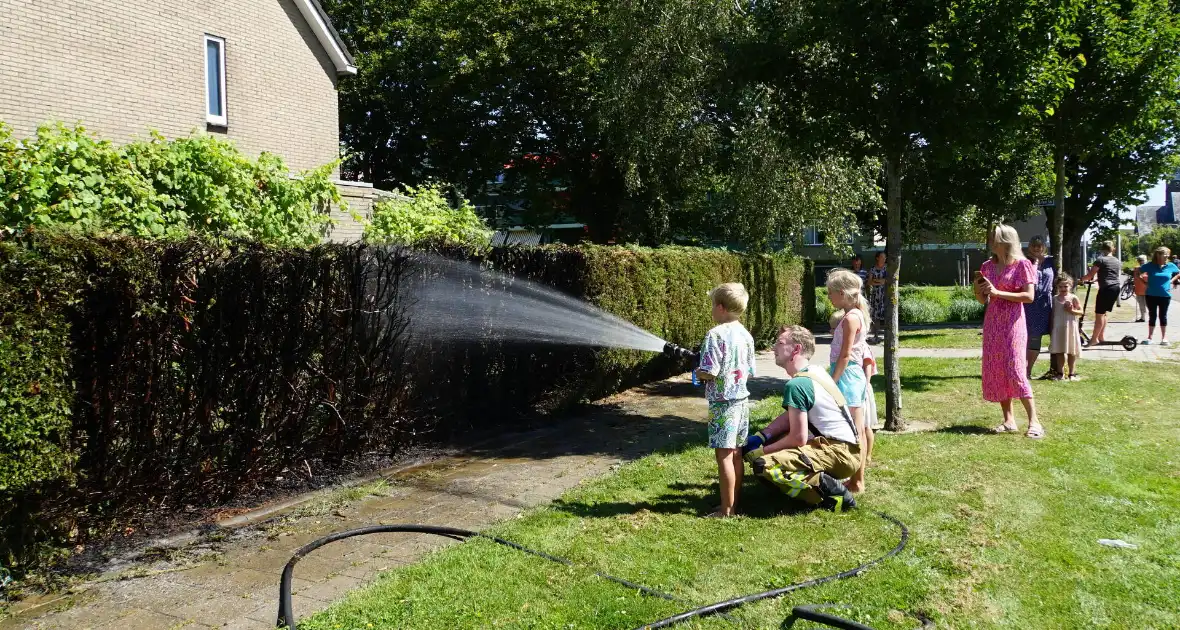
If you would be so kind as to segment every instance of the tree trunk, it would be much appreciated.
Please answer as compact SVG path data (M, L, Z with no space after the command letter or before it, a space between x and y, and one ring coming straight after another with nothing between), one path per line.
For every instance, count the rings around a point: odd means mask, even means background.
M1064 245L1065 252L1063 260L1064 264L1061 268L1066 270L1075 277L1086 272L1087 261L1083 259L1081 241L1088 226L1071 224L1066 226L1064 230Z
M1064 243L1065 185L1066 185L1064 149L1057 147L1055 151L1055 203L1052 211L1053 215L1048 223L1051 229L1051 245L1057 271L1071 269L1066 264Z
M902 411L901 388L898 351L899 345L899 274L901 265L902 217L900 180L902 164L900 155L893 155L886 159L887 199L887 242L886 246L888 282L886 286L885 374L887 380L885 429L889 431L902 431L905 427Z

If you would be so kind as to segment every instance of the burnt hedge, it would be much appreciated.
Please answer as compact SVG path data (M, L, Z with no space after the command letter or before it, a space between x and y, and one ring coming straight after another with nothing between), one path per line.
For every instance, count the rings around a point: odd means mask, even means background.
M394 453L417 441L443 439L476 426L485 430L538 410L554 410L684 369L653 353L541 344L495 336L465 341L416 334L407 307L409 281L431 275L429 257L397 248L327 245L304 249L277 249L248 244L41 236L0 242L0 564L20 570L35 559L40 545L83 540L143 512L221 503L266 483L286 468L331 466L366 452ZM441 251L441 255L509 273L480 279L486 291L522 276L590 301L672 342L693 347L711 325L706 291L724 280L745 282L753 297L745 321L759 343L769 342L779 324L804 321L805 262L782 256L750 256L690 248L547 247ZM494 322L470 322L486 329Z

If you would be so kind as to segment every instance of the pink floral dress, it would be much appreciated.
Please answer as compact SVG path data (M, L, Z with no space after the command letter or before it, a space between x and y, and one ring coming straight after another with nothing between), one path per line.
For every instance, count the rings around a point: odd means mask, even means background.
M1032 389L1026 374L1027 368L1026 348L1028 337L1023 304L992 297L986 309L983 333L982 386L984 399L990 402L1000 402L1015 398L1020 399L1032 397ZM981 272L999 291L1016 292L1023 290L1027 285L1036 283L1036 269L1029 260L1014 261L998 273L996 263L990 260L983 264Z

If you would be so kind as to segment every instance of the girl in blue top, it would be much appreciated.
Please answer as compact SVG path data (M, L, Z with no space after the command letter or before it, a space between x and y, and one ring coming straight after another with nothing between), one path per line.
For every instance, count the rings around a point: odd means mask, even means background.
M1171 291L1172 285L1180 276L1180 267L1169 261L1170 251L1168 247L1160 247L1153 251L1153 261L1143 265L1139 270L1145 275L1147 282L1147 292L1146 297L1149 319L1149 327L1148 338L1141 343L1149 345L1154 334L1158 315L1161 334L1160 344L1165 346L1169 344L1166 334L1168 309L1172 298Z

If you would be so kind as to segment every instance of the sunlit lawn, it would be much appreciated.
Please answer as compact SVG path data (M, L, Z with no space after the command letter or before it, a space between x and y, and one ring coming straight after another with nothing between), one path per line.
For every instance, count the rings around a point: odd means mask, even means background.
M1078 383L1035 383L1049 437L1042 441L986 432L998 422L998 407L979 401L978 360L905 359L905 410L911 418L937 422L938 432L881 436L860 511L850 514L780 512L785 500L748 479L744 492L746 516L726 521L699 518L716 504L715 467L703 440L674 446L572 490L560 501L493 528L495 534L575 561L581 567L570 569L483 541L468 542L431 555L421 563L395 570L300 626L306 628L630 628L680 612L689 606L643 596L592 576L592 570L603 571L669 592L697 606L843 570L887 551L897 542L897 529L874 514L879 509L901 518L912 529L912 543L899 557L856 578L801 591L783 599L750 605L732 612L739 625L715 618L683 625L700 628L779 628L795 604L841 602L851 606L842 613L877 628L916 629L918 615L930 616L939 628L1180 628L1180 428L1174 403L1180 396L1180 371L1142 363L1108 363L1100 376ZM1099 538L1124 539L1139 549L1113 549L1096 544ZM757 421L764 424L778 409L770 399L757 407Z

